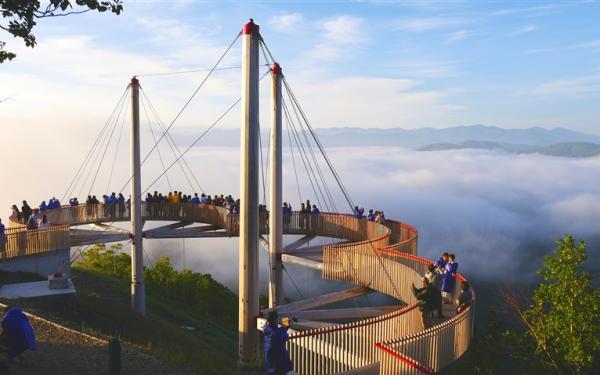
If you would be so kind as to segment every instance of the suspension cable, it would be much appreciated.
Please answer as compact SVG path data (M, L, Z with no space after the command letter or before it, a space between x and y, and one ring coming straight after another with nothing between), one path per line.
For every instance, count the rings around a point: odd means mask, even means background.
M87 195L90 195L100 170L108 149L115 130L120 117L124 107L128 108L129 101L124 101L123 105L120 110L118 114L115 122L113 126L109 135L106 140L106 144L104 150L100 159L89 189ZM95 162L92 164L92 168L94 168ZM87 177L86 180L87 182Z
M290 150L292 161L294 172L298 194L298 195L300 202L302 202L302 198L301 193L298 176L293 148L291 137L291 132L289 124L286 117L286 127L287 131Z
M100 139L103 135L108 126L112 121L112 119L120 104L125 98L129 88L128 85L123 92L123 93L115 105L109 116L102 129L95 140L92 146L83 160L61 199L63 201L70 195L72 194L82 175L82 170L83 171L98 143Z
M175 157L181 155L179 148L172 136L169 132L165 130L164 124L159 115L157 111L144 90L141 89L142 94L148 104L149 108L161 130L167 134L167 142L169 146ZM192 169L185 158L182 158L180 163L179 163L182 170L182 173L186 174L185 170L181 164L182 161L183 163L193 178L195 182L201 193L204 193L204 191ZM192 190L196 190L193 187Z
M144 100L141 100L142 104L142 106L146 120L147 120L147 124L151 132L152 138L155 143L156 143L156 137L151 123L149 118ZM157 151L161 165L163 170L165 170L165 166L161 151L160 152L160 147L157 147ZM165 178L169 187L170 192L171 191L173 190L167 173L165 173Z
M195 144L200 141L203 137L217 125L218 125L223 118L241 101L241 97L240 97L219 116L203 133L192 142L174 162L167 167L167 171L185 155L188 151L192 149ZM148 190L162 175L161 173L142 193L142 194ZM268 71L258 80L260 81L270 72Z
M292 99L296 104L302 117L308 128L315 142L329 167L330 170L343 193L346 200L349 205L351 211L353 210L354 206L352 199L351 199L347 190L341 180L339 175L333 166L322 145L318 139L314 130L310 124L306 115L300 106L297 99L288 83L287 79L285 77L281 77L286 88Z
M239 32L234 39L227 48L204 78L199 85L195 90L190 97L178 112L174 118L158 140L140 163L140 167L143 165L150 155L166 135L168 131L175 123L188 106L199 91L204 85L217 67L231 49L240 36L242 32ZM121 190L124 190L131 181L133 177L133 174L127 181Z
M319 197L315 188L315 184L313 182L310 172L310 168L309 168L305 159L305 152L302 145L299 140L299 138L295 130L293 120L292 122L287 107L282 97L282 105L287 122L291 124L292 134L298 150L308 178L318 204L320 205L319 201Z
M111 182L115 166L121 140L124 127L125 121L126 116L123 116L120 129L118 138L114 154L111 168L108 180L107 185L106 191L108 192L110 187L110 182ZM125 112L126 114L127 110L126 108Z

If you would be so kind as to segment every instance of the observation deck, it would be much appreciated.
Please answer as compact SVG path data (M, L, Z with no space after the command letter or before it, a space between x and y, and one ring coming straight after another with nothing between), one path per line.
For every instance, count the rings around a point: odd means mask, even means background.
M363 311L360 318L349 323L326 323L314 328L307 324L292 327L287 345L295 370L300 374L362 373L367 374L426 374L438 372L464 354L469 346L473 332L474 304L458 314L449 306L445 306L445 320L434 320L431 327L423 330L418 303L411 290L411 283L418 284L431 261L417 256L417 230L408 224L389 219L382 224L340 213L302 214L294 212L283 217L283 234L304 236L283 248L282 261L321 270L323 279L347 282L354 285L352 289L275 307L282 314L305 316L310 321L312 308L373 291L382 293L401 301L400 305L385 310L374 306L371 313ZM130 240L130 233L111 224L130 220L128 209L120 213L113 208L101 204L70 206L44 211L51 225L49 229L29 230L12 217L6 233L6 250L0 259L0 264L83 245ZM168 221L173 223L144 231L144 238L192 238L233 237L239 234L238 215L230 214L225 207L202 204L143 203L142 212L144 221ZM305 243L316 237L326 237L343 240L342 242L302 248ZM268 233L268 214L261 214L259 227L261 235ZM457 298L465 278L457 273L453 299ZM89 225L94 229L79 229L79 225Z

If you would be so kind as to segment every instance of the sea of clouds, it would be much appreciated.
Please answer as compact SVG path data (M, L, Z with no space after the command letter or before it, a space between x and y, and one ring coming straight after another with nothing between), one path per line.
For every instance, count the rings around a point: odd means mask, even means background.
M573 159L549 157L535 154L519 155L483 150L458 150L434 152L423 152L393 147L370 147L366 148L331 148L327 151L355 203L365 208L383 209L387 217L409 222L419 230L419 254L433 260L443 251L455 252L461 273L487 281L531 280L540 266L544 255L553 252L556 239L568 233L587 242L589 255L588 268L594 271L600 264L596 255L600 240L600 158ZM185 267L211 275L236 291L238 279L238 239L219 239L157 240L144 242L149 264L162 255L168 255L177 268ZM239 149L198 147L189 152L188 160L204 189L208 194L221 193L236 195L239 190ZM7 190L2 199L6 207L26 196L33 202L46 198L42 191L62 192L68 180L66 168L61 179L42 176L37 182ZM300 289L304 295L317 294L324 289L335 289L338 285L322 281L317 272L289 265L288 270L294 283L285 275L285 288L289 291ZM296 210L300 203L291 154L284 153L284 200L290 201ZM296 161L302 200L317 201L297 154ZM145 183L152 181L160 172L160 163L150 160L144 172ZM174 167L170 174L171 183L185 191L190 190L182 174ZM332 180L328 178L328 183L340 211L350 210ZM265 290L268 266L266 252L261 250L261 286ZM127 165L121 165L113 178L120 185L127 176ZM161 179L153 189L168 191L165 179ZM18 173L39 173L35 169L27 172L19 169ZM286 238L287 243L295 238Z

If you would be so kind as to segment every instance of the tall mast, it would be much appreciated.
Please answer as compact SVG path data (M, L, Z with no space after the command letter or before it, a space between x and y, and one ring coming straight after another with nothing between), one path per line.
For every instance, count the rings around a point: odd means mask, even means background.
M270 175L269 226L270 230L269 235L270 278L269 283L269 309L281 304L283 299L282 255L283 241L282 184L282 140L281 81L282 71L280 65L275 62L271 69L272 84L271 97L271 135Z
M143 225L141 213L141 177L140 154L139 88L139 82L136 77L132 77L130 86L131 90L132 111L131 126L131 171L133 178L131 186L131 200L130 213L132 237L131 252L131 301L134 312L141 315L145 315L145 289L143 279L143 252L142 233Z
M241 122L240 200L239 257L239 358L240 364L255 364L257 358L258 336L257 328L258 304L258 259L259 237L259 136L259 26L251 20L242 27L242 67Z

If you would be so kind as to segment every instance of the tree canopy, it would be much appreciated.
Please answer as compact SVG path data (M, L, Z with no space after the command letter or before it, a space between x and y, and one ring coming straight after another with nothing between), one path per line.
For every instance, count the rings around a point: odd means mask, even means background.
M0 11L2 15L2 19L0 22L0 29L10 33L13 37L23 39L26 46L34 48L37 43L33 30L37 23L37 19L52 17L58 17L83 13L90 11L95 11L102 13L107 11L118 15L122 12L123 8L122 0L49 0L45 6L38 0L0 0ZM0 63L15 58L16 54L5 49L6 43L5 41L0 40Z

